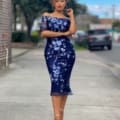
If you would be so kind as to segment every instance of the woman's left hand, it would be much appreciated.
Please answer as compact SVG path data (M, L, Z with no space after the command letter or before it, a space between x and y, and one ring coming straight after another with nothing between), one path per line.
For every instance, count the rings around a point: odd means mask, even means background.
M73 14L73 9L72 8L68 8L67 10L66 8L66 12L69 17L71 17Z

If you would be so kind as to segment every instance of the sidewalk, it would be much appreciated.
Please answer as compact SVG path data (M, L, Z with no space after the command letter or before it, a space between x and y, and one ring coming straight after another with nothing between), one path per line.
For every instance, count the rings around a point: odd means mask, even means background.
M32 49L24 48L12 48L12 58L15 58L20 56L23 55L31 50Z
M25 54L18 59L14 61L15 66L9 70L9 71L6 75L0 76L0 114L0 119L3 120L53 120L53 115L52 108L51 99L49 95L50 87L50 80L44 59L43 50L35 49ZM65 110L65 120L119 120L120 118L119 113L120 115L120 80L116 79L109 69L99 64L94 64L85 60L80 60L84 53L86 58L87 59L91 58L90 52L76 52L77 55L75 65L72 72L71 79L71 87L73 91L74 95L73 96L69 96ZM18 53L23 50L18 50L14 49Z
M32 50L33 49L25 48L12 48L12 54L11 52L12 56L12 60L13 60L18 57L23 55ZM0 76L2 76L6 74L8 71L9 73L9 68L4 68L0 69ZM14 65L13 61L10 65L9 63L9 67Z

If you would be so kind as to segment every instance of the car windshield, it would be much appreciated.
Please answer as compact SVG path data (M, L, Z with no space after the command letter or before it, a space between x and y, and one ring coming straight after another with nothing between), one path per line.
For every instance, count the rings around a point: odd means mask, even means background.
M106 30L89 30L88 33L88 35L96 35L103 34L107 34L109 32Z

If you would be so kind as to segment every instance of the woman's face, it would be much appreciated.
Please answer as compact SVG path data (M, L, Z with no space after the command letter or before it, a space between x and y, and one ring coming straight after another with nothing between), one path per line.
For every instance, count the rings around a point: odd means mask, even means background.
M66 0L52 0L54 8L59 11L63 11L66 5Z

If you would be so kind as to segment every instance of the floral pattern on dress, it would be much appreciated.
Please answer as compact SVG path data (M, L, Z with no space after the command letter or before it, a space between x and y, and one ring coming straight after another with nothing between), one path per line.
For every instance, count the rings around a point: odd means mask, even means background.
M70 85L70 78L71 74L75 61L76 56L75 51L70 39L66 36L60 36L58 37L48 37L46 38L47 42L44 50L44 54L46 63L50 77L51 83L51 90L50 95L71 95L73 94ZM41 16L40 31L47 30L48 30L56 32L64 32L68 30L70 25L70 20L67 18L60 18L48 16Z

